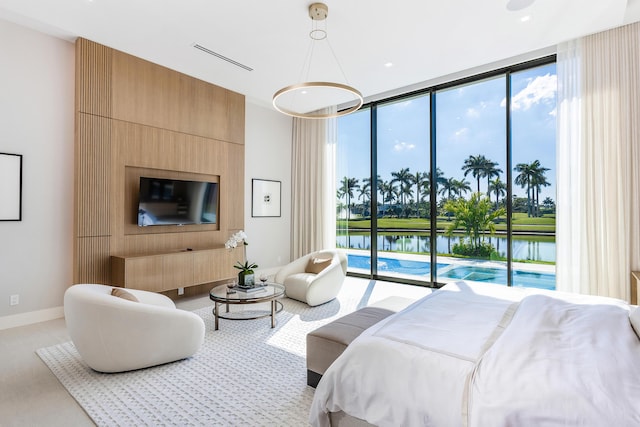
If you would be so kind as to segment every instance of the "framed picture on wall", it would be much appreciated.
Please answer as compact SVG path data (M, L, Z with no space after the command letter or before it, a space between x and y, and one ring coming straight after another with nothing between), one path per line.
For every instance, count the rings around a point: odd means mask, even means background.
M256 179L252 179L252 217L281 217L281 182L279 181Z
M5 153L0 153L0 221L22 221L22 155Z

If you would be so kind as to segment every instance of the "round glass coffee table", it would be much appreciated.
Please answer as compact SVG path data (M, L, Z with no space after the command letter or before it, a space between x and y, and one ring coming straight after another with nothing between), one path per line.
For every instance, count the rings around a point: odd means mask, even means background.
M245 320L256 319L271 316L271 327L275 328L275 314L282 311L283 307L282 303L276 299L283 297L285 290L284 286L273 283L268 283L263 286L257 285L258 290L250 290L244 291L238 287L234 288L232 294L226 285L221 285L214 288L210 291L210 298L214 303L213 311L215 322L215 330L219 329L219 318L234 320ZM229 305L242 304L254 304L270 302L270 310L266 309L255 309L243 311L230 312ZM226 309L224 314L220 313L220 304L226 304Z

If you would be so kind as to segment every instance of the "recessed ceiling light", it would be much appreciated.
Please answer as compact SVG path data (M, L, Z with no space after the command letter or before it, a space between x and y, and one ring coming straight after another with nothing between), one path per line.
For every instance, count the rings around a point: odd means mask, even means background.
M526 15L520 18L521 23L522 22L526 22L530 20L531 18L531 16L530 15Z
M393 63L392 62L388 62L383 65L388 68L389 68L393 66Z

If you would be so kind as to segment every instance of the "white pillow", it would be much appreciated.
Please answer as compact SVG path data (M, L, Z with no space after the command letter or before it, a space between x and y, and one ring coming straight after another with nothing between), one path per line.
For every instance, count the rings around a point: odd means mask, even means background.
M630 322L632 326L639 338L640 338L640 307L636 307L635 309L631 311L629 316L630 320Z

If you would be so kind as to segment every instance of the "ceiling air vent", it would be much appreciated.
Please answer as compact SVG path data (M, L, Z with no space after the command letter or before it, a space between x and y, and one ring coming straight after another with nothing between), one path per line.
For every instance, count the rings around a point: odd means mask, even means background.
M227 62L236 66L244 69L248 71L253 71L253 68L231 59L227 57L198 44L193 44L193 47L202 51L206 53L214 56Z

